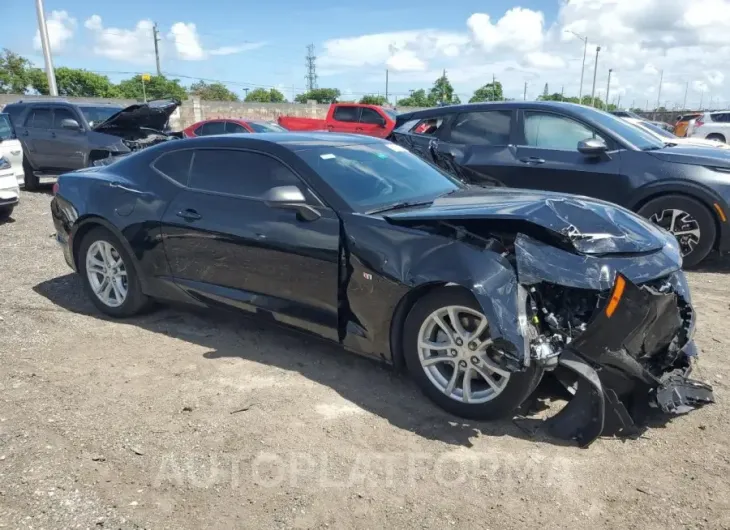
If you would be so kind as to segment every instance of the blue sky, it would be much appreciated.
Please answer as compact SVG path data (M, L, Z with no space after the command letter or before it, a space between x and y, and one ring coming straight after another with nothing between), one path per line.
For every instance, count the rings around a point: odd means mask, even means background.
M162 70L168 74L227 81L230 88L242 95L244 86L276 86L289 98L304 89L306 46L313 42L318 59L319 86L338 88L351 97L385 91L385 69L389 69L389 94L406 95L410 89L428 88L443 69L447 71L458 94L465 98L495 75L504 84L507 95L522 98L526 82L529 97L536 97L548 82L550 91L578 95L584 44L565 30L589 35L591 43L582 93L590 93L594 58L594 41L602 45L596 92L605 94L608 68L614 68L610 91L613 99L621 96L625 101L681 103L687 87L689 101L715 97L718 103L726 97L723 71L730 55L730 17L721 17L725 8L730 15L730 0L567 0L534 0L479 2L472 0L448 3L431 0L307 2L288 0L270 2L134 0L95 3L78 0L44 0L56 66L69 66L104 72L155 72L150 24L156 21L161 32ZM4 23L0 44L43 64L34 40L37 24L34 2L27 0L1 0L0 15ZM661 94L658 87L659 71L665 72ZM672 16L656 18L658 8ZM115 82L126 75L109 74ZM703 10L713 12L713 17L704 16Z

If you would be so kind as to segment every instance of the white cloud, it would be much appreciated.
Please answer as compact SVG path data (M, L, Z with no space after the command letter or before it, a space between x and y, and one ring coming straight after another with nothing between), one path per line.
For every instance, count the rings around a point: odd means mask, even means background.
M264 42L256 42L233 46L225 46L210 50L208 53L211 55L221 55L219 56L237 54L242 52L254 50L262 47L267 44Z
M172 25L168 36L173 42L179 58L186 60L201 60L206 58L206 54L202 46L194 23L188 23L178 22Z
M661 104L681 104L689 81L688 104L697 105L702 97L706 104L710 90L714 103L730 107L730 91L725 78L727 59L730 55L730 0L551 0L558 11L554 23L547 25L542 12L522 7L514 7L505 12L479 12L466 17L463 29L457 31L432 28L355 36L326 41L320 62L321 75L356 71L358 78L379 79L381 69L392 69L391 82L412 88L430 85L445 67L458 94L468 97L474 89L490 81L493 74L503 83L507 97L522 98L526 82L528 97L539 94L547 81L551 87L564 87L566 95L578 95L584 44L572 32L589 37L582 94L591 92L597 44L600 48L595 88L605 91L608 69L612 67L611 96L621 96L622 104L640 103L642 107L651 95L655 104L659 80L663 76Z
M58 11L54 10L46 19L46 23L50 47L53 53L57 53L63 50L65 43L73 37L77 24L77 20L73 18L65 11ZM37 29L36 31L33 43L36 50L41 50L42 46L40 37L40 33Z
M142 64L150 64L154 63L153 28L154 24L151 20L140 20L132 30L112 27L104 27L102 19L99 15L93 15L84 22L84 27L92 33L93 41L92 51L97 55L116 60Z

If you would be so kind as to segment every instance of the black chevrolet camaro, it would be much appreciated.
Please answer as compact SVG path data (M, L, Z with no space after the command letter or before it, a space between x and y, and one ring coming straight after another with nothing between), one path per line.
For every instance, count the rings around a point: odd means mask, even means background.
M713 400L711 388L688 378L696 351L692 339L695 317L676 239L626 209L596 200L533 191L469 187L394 143L362 136L298 133L231 135L168 142L127 156L109 165L61 175L50 208L67 263L79 273L89 297L100 311L117 318L138 314L152 299L261 315L339 343L349 349L406 368L425 393L447 411L466 418L491 419L509 415L531 395L546 372L555 376L572 400L549 424L552 433L587 444L602 433L637 431L644 415L636 409L651 406L666 413L680 413Z

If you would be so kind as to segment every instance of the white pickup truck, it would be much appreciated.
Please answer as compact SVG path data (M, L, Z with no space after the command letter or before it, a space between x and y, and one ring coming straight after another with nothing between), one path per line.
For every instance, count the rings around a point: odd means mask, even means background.
M687 137L701 138L720 141L726 143L730 140L730 111L719 111L715 112L706 112L690 122L687 133Z
M23 182L24 175L23 170L23 152L21 144L16 137L9 115L0 113L0 219L8 217L19 201L19 183Z

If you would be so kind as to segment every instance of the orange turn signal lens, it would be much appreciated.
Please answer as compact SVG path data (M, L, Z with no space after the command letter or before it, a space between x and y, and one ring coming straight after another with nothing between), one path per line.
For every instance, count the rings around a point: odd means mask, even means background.
M621 276L617 276L613 291L610 299L608 304L606 308L606 315L609 319L613 315L619 303L624 291L625 285L625 279Z
M713 205L719 216L722 222L726 222L727 218L724 212L718 203L714 203Z

